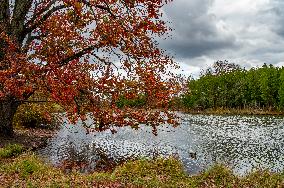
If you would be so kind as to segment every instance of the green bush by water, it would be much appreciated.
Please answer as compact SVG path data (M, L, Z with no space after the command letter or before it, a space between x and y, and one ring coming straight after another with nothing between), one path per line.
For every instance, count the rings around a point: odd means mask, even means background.
M57 112L57 110L61 108L57 104L47 103L44 103L40 104L23 104L18 108L13 120L13 125L16 127L37 128L44 128L53 129L57 127L58 126L58 122L55 116L52 116L52 112Z

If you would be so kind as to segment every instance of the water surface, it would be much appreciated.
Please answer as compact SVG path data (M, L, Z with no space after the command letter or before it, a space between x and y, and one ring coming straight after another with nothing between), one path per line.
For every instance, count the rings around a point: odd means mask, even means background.
M75 125L70 125L66 121L55 137L50 140L48 146L39 152L50 160L54 164L58 164L63 160L83 160L88 161L90 169L95 168L98 157L95 152L102 152L112 159L117 160L128 158L154 157L161 156L165 157L174 155L179 157L188 172L192 174L197 173L216 163L221 163L229 166L236 174L243 175L256 169L268 169L274 172L279 172L284 170L284 126L282 117L246 116L227 116L205 115L197 115L179 114L181 118L181 124L178 128L174 128L163 125L158 130L158 136L154 136L149 127L143 126L138 130L134 130L130 128L120 128L116 134L113 134L109 131L98 133L87 134L80 121ZM86 122L92 124L91 119Z

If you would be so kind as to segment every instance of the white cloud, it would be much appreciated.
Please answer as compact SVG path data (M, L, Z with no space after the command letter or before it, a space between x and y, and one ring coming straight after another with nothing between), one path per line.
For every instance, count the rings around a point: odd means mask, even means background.
M215 14L223 17L239 15L243 16L244 15L252 15L256 14L261 10L266 7L269 6L270 1L268 0L239 0L235 1L229 0L215 0L212 4L212 5L209 11L214 13Z

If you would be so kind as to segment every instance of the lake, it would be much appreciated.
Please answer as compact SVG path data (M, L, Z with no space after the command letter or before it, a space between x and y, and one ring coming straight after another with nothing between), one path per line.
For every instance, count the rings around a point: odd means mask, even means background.
M264 116L227 116L205 115L194 115L178 113L180 117L181 125L175 129L166 125L160 126L158 130L158 136L153 135L150 127L143 126L138 130L134 130L130 128L119 128L117 133L113 134L109 131L86 134L86 130L82 126L82 122L72 125L65 122L55 137L49 140L47 147L38 152L53 164L57 165L64 160L83 160L88 162L89 166L89 170L95 168L98 157L97 152L102 152L110 158L118 161L125 158L151 158L159 156L166 157L174 155L179 157L188 173L195 174L206 169L210 166L217 163L221 163L230 167L236 174L243 175L256 169L267 169L274 172L279 172L284 170L284 129L283 117ZM92 120L88 119L87 124L92 124Z

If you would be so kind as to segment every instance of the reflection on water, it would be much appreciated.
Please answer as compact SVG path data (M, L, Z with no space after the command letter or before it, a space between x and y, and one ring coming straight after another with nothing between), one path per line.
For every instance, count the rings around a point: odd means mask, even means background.
M116 134L107 131L100 133L87 134L80 122L76 125L69 125L65 124L55 137L50 141L48 147L38 152L48 158L52 163L57 164L66 159L79 160L83 160L89 163L89 168L95 168L98 157L98 151L102 152L114 161L126 158L135 158L178 155L189 173L196 173L215 163L223 163L231 167L235 173L244 174L255 169L267 169L278 172L284 170L284 129L283 118L276 117L236 116L222 116L192 115L180 114L182 123L178 128L174 128L163 126L159 127L158 136L154 136L149 127L143 127L138 130L133 130L129 128L120 128ZM87 123L92 124L91 119Z

